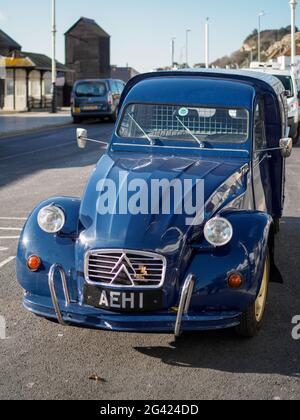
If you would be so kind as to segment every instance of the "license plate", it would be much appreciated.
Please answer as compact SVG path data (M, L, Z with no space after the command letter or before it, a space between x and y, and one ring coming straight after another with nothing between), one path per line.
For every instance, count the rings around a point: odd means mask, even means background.
M87 285L84 289L84 304L97 308L117 312L148 312L161 310L163 306L163 293L161 290L157 291L135 292L131 291L122 292L118 291L105 289L98 287Z
M83 110L86 111L98 110L98 106L96 105L87 105L89 106L85 106L84 105Z

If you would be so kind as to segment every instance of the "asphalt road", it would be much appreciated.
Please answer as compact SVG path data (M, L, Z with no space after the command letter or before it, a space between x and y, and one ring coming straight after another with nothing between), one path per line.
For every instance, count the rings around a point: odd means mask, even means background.
M79 151L75 144L75 127L0 140L0 316L5 317L7 325L7 339L0 341L0 399L7 399L229 399L300 399L300 342L292 339L292 318L300 313L300 243L300 149L295 149L293 157L288 161L288 180L286 210L281 232L277 239L278 264L285 278L285 285L271 285L268 308L264 327L260 335L252 340L239 340L232 331L190 334L185 335L181 341L175 344L172 335L122 334L62 327L30 314L22 308L22 291L16 281L14 262L18 236L24 220L37 203L51 196L62 195L81 196L91 170L103 151L96 145L91 145L86 151ZM113 126L105 123L88 125L90 136L108 140ZM97 383L88 379L93 373L103 379Z

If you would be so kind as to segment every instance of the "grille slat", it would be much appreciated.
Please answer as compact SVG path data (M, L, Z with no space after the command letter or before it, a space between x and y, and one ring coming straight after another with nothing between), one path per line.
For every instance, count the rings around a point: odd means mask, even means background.
M135 252L130 251L126 252L122 250L118 251L114 250L103 250L99 251L94 251L87 253L85 265L85 276L88 283L96 285L109 285L112 287L128 287L133 288L140 287L144 288L146 287L157 288L161 287L164 281L166 272L166 261L164 257L160 255L151 253Z

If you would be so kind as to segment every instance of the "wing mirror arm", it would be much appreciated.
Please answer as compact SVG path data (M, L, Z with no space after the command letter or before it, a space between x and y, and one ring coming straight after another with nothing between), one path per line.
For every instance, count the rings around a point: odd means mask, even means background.
M292 138L282 138L279 143L279 147L274 148L270 148L258 150L253 153L258 154L265 152L268 152L280 150L283 158L288 158L291 156L293 148L293 142Z
M107 143L99 140L89 139L88 136L87 131L86 129L78 128L77 131L77 143L79 148L81 149L85 149L87 145L87 142L90 142L99 144L104 145L107 147L108 145Z

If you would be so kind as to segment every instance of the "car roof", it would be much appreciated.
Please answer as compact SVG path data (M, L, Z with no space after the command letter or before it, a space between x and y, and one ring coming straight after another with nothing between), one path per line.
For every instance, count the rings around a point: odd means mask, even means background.
M101 82L103 83L113 81L123 82L124 83L122 80L118 79L106 78L108 79L100 79L93 78L89 79L82 79L78 80L73 84L76 84L84 82Z
M251 93L252 95L257 91L269 92L278 95L284 93L284 88L279 79L271 75L259 72L243 70L187 69L189 70L172 71L168 71L149 73L139 75L130 80L126 86L121 98L120 107L123 105L124 101L137 100L139 95L134 95L138 90L141 97L143 94L143 88L146 88L148 95L153 96L156 87L157 95L163 98L164 94L173 79L173 90L177 81L179 88L172 94L176 101L176 91L178 99L180 94L185 95L179 91L196 80L201 83L203 89L205 89L205 84L215 91L215 102L218 96L222 96L233 105L233 100L238 100L240 93L244 92L245 96L245 101L249 104ZM196 100L196 94L189 88L189 96ZM165 98L171 101L171 88L168 91L169 98ZM160 80L160 86L158 86L158 80ZM224 97L227 88L227 96ZM210 90L206 89L207 95ZM199 101L201 99L198 92ZM231 91L228 89L230 85Z
M288 70L282 70L269 68L265 68L261 67L262 68L257 68L249 69L249 71L259 72L267 74L275 75L279 75L288 76L292 77L292 73Z

